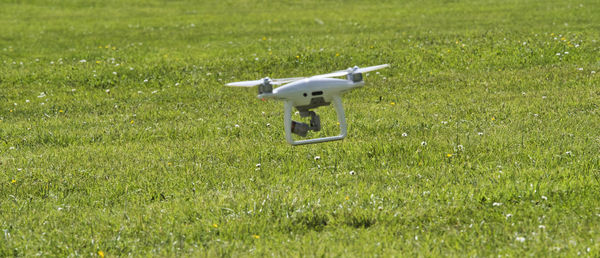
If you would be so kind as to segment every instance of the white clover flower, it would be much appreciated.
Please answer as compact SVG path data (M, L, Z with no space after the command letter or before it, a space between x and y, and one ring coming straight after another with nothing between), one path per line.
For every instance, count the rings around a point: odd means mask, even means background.
M235 124L235 128L239 128L240 126L241 125Z
M261 166L261 164L259 163L255 165L255 167L260 168Z
M146 83L148 82L148 79L144 79L143 82Z
M545 196L541 196L541 198L544 200L546 200L549 199Z
M494 207L501 206L502 204L503 203L495 202L493 204Z
M402 136L403 137L407 137L407 133L402 133L401 137Z
M537 226L541 229L545 229L546 227L543 225L542 225Z
M506 217L507 219L513 216L512 214L506 214Z
M349 172L350 175L354 175L357 173L353 170Z
M577 70L581 71L585 70L583 68L578 68Z
M458 145L457 148L459 151L463 151L464 150L464 146L462 145Z
M113 71L112 73L113 75L117 75L117 72Z
M84 63L88 62L84 59L83 59L78 62L82 63Z
M516 241L520 242L524 242L526 240L525 237L516 237Z
M316 161L320 160L322 158L319 156L315 156L314 159Z
M480 136L483 136L484 133L482 132L478 132L479 137Z
M424 140L421 144L422 146L426 146L427 144L426 140L425 142Z

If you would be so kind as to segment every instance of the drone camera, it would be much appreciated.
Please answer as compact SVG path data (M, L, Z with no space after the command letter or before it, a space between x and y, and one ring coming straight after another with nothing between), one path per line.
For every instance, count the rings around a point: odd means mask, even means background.
M309 116L309 114L311 118L310 120L310 124L302 123L303 122L292 121L291 128L292 133L296 134L302 137L306 137L308 131L313 131L317 132L321 130L321 128L320 117L313 111L305 111L300 113L302 117Z
M302 137L306 137L307 133L309 130L309 125L305 123L294 121L292 121L291 129L292 133L296 134Z

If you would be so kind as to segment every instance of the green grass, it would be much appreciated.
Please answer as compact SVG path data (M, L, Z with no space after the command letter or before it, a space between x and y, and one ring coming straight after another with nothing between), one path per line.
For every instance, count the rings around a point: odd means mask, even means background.
M0 2L0 230L0 256L123 256L440 256L598 256L600 252L600 86L600 4L596 1L278 1L65 1L39 0ZM352 67L382 64L389 63L392 67L366 76L366 86L343 97L350 133L344 141L295 147L284 142L282 102L256 100L256 90L224 87L225 82L272 77L304 76ZM335 132L333 107L319 108L326 130L315 137Z

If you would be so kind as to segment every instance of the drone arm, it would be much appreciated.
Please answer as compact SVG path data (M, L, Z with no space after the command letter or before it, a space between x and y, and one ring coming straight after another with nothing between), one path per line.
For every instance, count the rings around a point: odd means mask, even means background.
M292 123L291 114L292 116L293 103L290 101L284 101L284 127L286 136L286 140L293 145L299 145L317 143L338 140L345 138L347 134L347 127L341 96L337 95L338 96L333 96L333 100L337 115L340 128L340 134L336 136L325 137L321 138L310 139L298 141L294 141L292 137Z

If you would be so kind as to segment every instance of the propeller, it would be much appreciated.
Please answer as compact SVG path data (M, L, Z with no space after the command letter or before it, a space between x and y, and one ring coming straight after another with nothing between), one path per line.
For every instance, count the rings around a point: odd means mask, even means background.
M376 70L384 68L389 67L389 64L382 64L384 65L371 66L369 67L359 68L354 71L354 73L365 73Z
M245 87L251 87L262 84L266 82L267 82L272 85L276 85L283 84L299 80L306 78L304 77L285 78L273 79L267 77L262 79L256 80L246 81L234 82L225 84L228 86Z
M360 68L356 66L353 68L349 68L346 70L342 70L326 74L312 76L311 78L326 78L344 76L351 73L365 73L376 70L384 68L389 67L389 64L385 64L381 65L373 66L368 67Z

